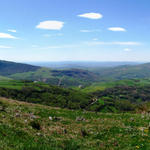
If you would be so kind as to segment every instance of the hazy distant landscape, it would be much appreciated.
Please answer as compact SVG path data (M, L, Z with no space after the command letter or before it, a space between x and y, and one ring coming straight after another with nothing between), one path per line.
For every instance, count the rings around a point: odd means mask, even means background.
M150 36L150 8L150 1L146 0L125 0L87 0L85 1L79 0L2 0L0 2L0 150L150 150Z
M33 65L44 67L47 67L57 69L77 68L82 69L95 68L99 67L99 68L103 67L101 68L108 67L114 67L124 65L132 65L141 64L145 62L113 62L115 61L109 62L100 62L96 61L98 62L91 61L87 62L89 61L63 61L61 62L29 62L31 63L27 62L27 63Z

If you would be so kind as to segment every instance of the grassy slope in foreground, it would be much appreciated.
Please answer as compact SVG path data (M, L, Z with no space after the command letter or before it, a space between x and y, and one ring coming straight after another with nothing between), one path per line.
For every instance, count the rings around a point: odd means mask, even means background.
M97 113L78 111L74 111L39 105L24 103L26 102L21 102L0 98L0 149L9 150L59 150L64 149L68 150L85 149L85 150L90 149L94 150L101 149L107 149L130 150L139 149L148 150L150 147L150 135L148 126L150 120L149 115L133 114L121 114ZM84 117L83 121L76 120L77 117ZM48 118L51 116L52 120Z

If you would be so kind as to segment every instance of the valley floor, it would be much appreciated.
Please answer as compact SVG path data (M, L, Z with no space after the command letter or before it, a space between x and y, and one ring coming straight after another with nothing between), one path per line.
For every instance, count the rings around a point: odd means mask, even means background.
M99 113L83 111L76 111L51 107L40 105L16 101L4 98L0 98L0 149L3 150L57 150L65 149L66 150L76 150L80 149L85 150L89 149L92 150L116 150L130 150L139 149L146 150L150 149L150 131L149 127L150 119L150 114L135 114L125 113L119 114L103 113Z

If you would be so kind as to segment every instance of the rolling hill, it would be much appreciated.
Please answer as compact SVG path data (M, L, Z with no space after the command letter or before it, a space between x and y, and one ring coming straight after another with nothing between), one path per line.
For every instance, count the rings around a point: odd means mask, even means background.
M113 81L127 79L150 78L150 63L134 65L125 65L116 67L112 67L100 68L99 67L95 68L88 68L87 70L83 69L56 69L44 68L25 64L9 62L5 61L0 61L0 75L17 80L23 80L40 81L48 83L54 85L66 87L78 87L82 88L90 86L93 84L103 82L109 81Z
M95 72L99 73L100 77L103 79L115 79L119 80L126 79L141 78L149 78L150 76L150 63L145 63L147 64L133 65L135 66L125 65L121 66L112 68L106 68L102 70L96 70Z
M41 68L36 71L20 73L18 73L7 76L16 80L27 80L40 81L55 85L66 87L81 86L79 85L86 86L87 86L93 82L97 81L99 77L96 73L91 72L87 70L75 69L54 70L47 68Z
M1 60L0 63L0 75L5 76L6 76L16 73L20 73L32 71L35 71L41 67L39 67L26 64L12 62L6 61Z
M64 86L62 87L78 86L83 85L81 86L86 86L93 82L93 81L97 81L98 77L97 74L94 73L87 70L79 69L63 69L57 70L55 69L45 68L19 63L4 61L0 61L0 75L9 78L17 80L27 80L36 81L40 81L48 83L55 85Z

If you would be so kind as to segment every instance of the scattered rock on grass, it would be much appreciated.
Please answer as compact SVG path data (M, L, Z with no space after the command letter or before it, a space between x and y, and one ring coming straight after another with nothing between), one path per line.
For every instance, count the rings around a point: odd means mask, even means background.
M15 114L16 117L20 117L21 115L18 113Z
M34 115L33 114L32 112L30 115L30 119L35 119L38 118Z
M85 118L81 117L76 117L76 121L85 121Z
M60 117L53 117L54 122L55 121L59 121L63 119Z
M134 118L132 117L129 119L132 121L134 121Z
M53 121L52 120L54 119L50 116L49 115L49 120Z

